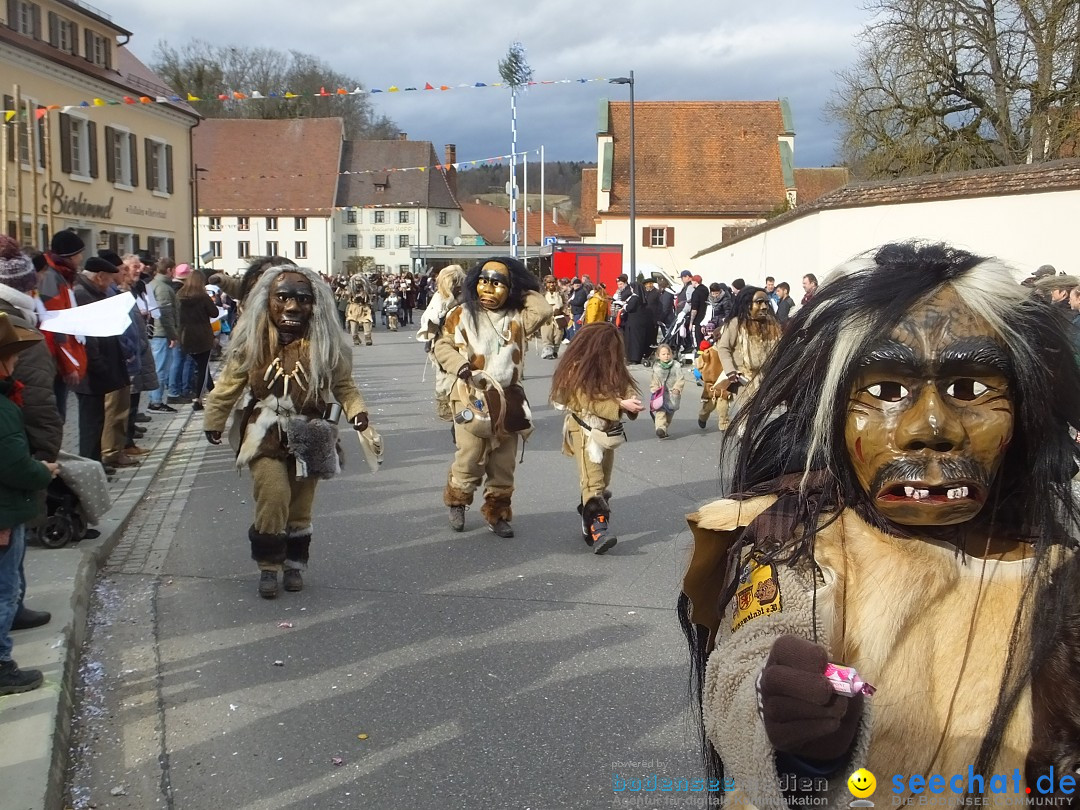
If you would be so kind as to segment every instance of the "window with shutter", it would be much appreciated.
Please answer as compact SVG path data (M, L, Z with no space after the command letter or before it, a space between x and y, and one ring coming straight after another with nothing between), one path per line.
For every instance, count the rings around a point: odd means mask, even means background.
M59 19L55 12L49 10L48 15L48 43L54 47L59 47Z
M647 227L643 227L641 233L641 244L643 247L647 247L651 246L651 229Z
M129 161L130 175L130 186L137 187L139 183L138 162L137 137L132 132L128 136Z
M675 247L675 231L674 227L667 227L666 230L666 247Z
M173 193L174 188L173 179L173 151L171 145L165 145L164 149L165 153L165 189L169 194Z
M105 140L106 172L106 181L116 183L117 169L117 159L118 139L116 130L109 126L105 126L104 131Z
M89 175L93 178L97 178L99 173L98 168L97 131L97 127L96 122L91 121L86 122L87 134L87 147L89 154Z
M144 138L145 169L146 175L146 188L152 191L156 189L156 179L155 142L148 138Z
M71 121L70 116L64 113L59 113L60 135L61 172L65 173L72 173L72 166Z

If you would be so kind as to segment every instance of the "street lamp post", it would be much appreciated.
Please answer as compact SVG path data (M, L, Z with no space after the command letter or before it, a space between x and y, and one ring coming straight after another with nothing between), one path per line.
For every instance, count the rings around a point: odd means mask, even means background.
M198 190L199 178L199 173L207 173L207 169L194 165L192 173L193 204L194 212L194 265L201 268L202 262L200 245L199 224L199 218L200 214Z
M636 229L635 163L634 105L634 73L631 69L628 77L611 78L609 82L613 84L624 84L629 86L629 104L630 174L629 213L630 247L630 281L636 281L636 244L637 240Z

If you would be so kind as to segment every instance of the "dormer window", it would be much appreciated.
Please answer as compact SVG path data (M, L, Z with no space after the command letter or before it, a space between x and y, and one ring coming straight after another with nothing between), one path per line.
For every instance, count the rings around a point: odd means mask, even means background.
M10 0L8 7L10 13L9 24L17 33L40 40L41 30L41 11L38 4L22 0Z

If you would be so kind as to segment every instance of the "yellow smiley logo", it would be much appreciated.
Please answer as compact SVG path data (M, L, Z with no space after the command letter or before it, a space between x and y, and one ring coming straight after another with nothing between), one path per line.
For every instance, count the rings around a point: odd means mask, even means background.
M876 787L876 780L872 772L864 768L860 768L851 774L848 780L848 786L851 794L857 798L868 798L874 794Z

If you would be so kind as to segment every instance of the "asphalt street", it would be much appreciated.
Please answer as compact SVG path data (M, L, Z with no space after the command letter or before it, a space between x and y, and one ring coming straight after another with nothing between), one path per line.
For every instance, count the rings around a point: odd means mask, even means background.
M667 441L656 440L647 414L627 426L630 441L616 452L612 523L620 543L605 556L592 555L580 540L575 462L560 453L561 418L546 401L554 362L528 353L525 385L538 423L518 468L513 539L498 539L484 527L477 500L460 535L450 530L441 496L453 450L449 427L434 416L431 371L412 333L375 331L376 346L354 349L355 376L386 446L386 461L376 474L366 471L356 439L345 429L346 473L319 486L311 564L304 591L260 600L246 535L253 511L249 476L236 473L229 448L206 445L199 421L191 420L97 579L83 655L66 805L75 808L494 808L698 807L701 794L637 795L614 791L619 779L700 776L696 730L688 708L687 655L673 609L690 542L684 515L717 494L719 433L696 428L697 387L690 384ZM647 392L647 369L634 371Z

